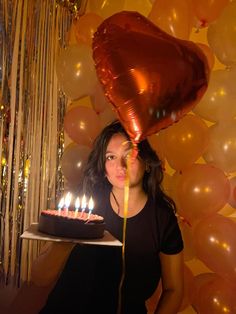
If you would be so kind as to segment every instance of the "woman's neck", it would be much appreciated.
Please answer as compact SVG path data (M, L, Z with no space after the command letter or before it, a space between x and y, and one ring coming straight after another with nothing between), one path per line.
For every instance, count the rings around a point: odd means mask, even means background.
M128 217L131 217L135 215L142 210L147 200L147 196L145 192L143 191L142 187L133 187L129 189L128 208ZM111 197L110 199L113 210L121 216L124 216L124 189L120 189L113 187L111 193Z
M129 199L130 201L134 201L140 198L141 196L141 198L145 195L146 195L141 186L139 186L135 187L129 188ZM115 195L117 199L119 202L123 202L124 201L125 191L124 189L120 189L115 187L112 187L112 191Z

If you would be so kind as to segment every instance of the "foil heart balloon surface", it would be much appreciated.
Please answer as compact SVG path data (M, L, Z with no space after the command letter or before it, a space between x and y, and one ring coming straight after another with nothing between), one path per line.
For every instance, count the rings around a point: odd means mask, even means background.
M181 40L168 35L139 13L130 11L122 11L106 19L98 28L93 40L93 56L98 77L104 89L105 94L115 109L119 118L132 140L137 143L149 135L153 134L177 121L197 104L203 95L207 87L209 72L208 64L206 58L200 49L193 42Z

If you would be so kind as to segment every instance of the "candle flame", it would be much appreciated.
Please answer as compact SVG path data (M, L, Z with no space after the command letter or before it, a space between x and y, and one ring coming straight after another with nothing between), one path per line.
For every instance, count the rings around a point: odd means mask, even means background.
M65 201L63 196L60 200L59 204L58 205L58 209L61 209L64 205Z
M65 198L65 205L67 209L70 205L72 197L72 194L69 192L68 192Z
M80 206L80 199L81 198L77 197L75 203L75 209L78 209Z
M87 196L83 195L82 200L81 208L84 209L86 208L86 204L87 202L86 197Z
M92 211L94 208L94 202L92 197L90 197L88 205L89 210Z

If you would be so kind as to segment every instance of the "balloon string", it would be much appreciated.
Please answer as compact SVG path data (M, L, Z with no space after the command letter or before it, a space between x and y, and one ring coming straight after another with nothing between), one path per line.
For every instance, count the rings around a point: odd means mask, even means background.
M186 224L190 227L192 227L192 225L186 218L182 216L177 213L174 215L182 221L182 222Z
M124 214L123 227L122 244L123 242L122 249L122 273L120 282L119 286L119 290L118 309L117 314L121 314L122 300L122 289L125 277L125 258L126 238L126 232L127 220L128 208L129 192L130 172L130 164L133 152L133 148L129 154L128 154L127 158L127 162L126 166L127 168L125 181L124 194Z

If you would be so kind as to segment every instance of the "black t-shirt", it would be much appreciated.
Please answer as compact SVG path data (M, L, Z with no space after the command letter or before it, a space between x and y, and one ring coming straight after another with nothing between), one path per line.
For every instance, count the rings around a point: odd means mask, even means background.
M131 313L146 313L145 302L152 294L157 286L161 275L161 267L159 257L160 252L167 254L175 254L180 252L183 248L183 244L181 235L176 218L173 211L167 207L159 206L155 203L153 199L149 198L143 209L135 216L127 219L125 250L125 280L123 286L122 301L123 299L122 313L130 314ZM117 314L118 298L118 292L122 271L122 252L121 247L78 245L73 250L61 275L53 291L49 296L46 307L40 313L71 313L88 314L92 313L111 314ZM106 189L96 197L97 213L104 217L106 225L106 229L122 242L123 219L114 212L110 204L109 189Z

